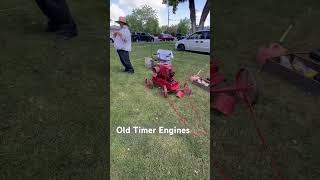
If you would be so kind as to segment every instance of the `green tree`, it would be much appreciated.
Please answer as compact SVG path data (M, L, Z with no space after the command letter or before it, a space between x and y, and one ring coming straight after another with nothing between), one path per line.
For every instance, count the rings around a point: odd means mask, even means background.
M186 34L188 34L190 31L191 26L190 25L190 20L187 18L183 19L181 19L177 26L177 33Z
M142 30L143 25L141 21L138 20L136 16L132 15L129 15L125 18L127 19L127 23L128 23L130 27L130 31L134 32L138 32Z
M189 0L189 6L190 14L191 26L192 32L195 32L197 28L196 27L196 18L195 1L193 0ZM207 0L202 12L199 24L199 28L203 28L204 24L205 21L210 11L210 7L209 0ZM175 13L177 9L179 3L183 3L187 1L187 0L167 0L163 0L162 4L168 4L168 5L173 7L173 13Z
M162 33L166 33L166 32L168 28L168 26L166 25L162 25L164 26L160 26L162 27L160 28Z
M159 33L159 22L156 11L151 7L147 5L146 5L141 8L137 8L133 9L132 14L128 15L127 17L127 21L129 25L132 32L145 32L153 34L155 34Z
M163 25L165 26L161 26L161 32L167 34L177 34L177 30L178 26L176 25L172 25L168 27L167 25Z
M166 33L174 35L175 34L177 34L177 25L172 25L167 29Z

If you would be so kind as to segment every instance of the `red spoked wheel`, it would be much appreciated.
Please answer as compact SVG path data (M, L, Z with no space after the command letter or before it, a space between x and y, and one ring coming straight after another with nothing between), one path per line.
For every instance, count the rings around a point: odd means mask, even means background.
M188 85L189 84L185 83L183 89L184 95L189 96L191 95L191 90Z
M168 91L166 86L162 86L160 90L160 94L164 96L164 97L168 97Z
M145 80L144 84L146 88L152 89L153 87L153 81L148 79L145 79Z
M237 92L238 96L250 107L257 103L259 94L258 86L257 83L250 72L246 69L243 68L239 70L236 77L236 88L238 89Z

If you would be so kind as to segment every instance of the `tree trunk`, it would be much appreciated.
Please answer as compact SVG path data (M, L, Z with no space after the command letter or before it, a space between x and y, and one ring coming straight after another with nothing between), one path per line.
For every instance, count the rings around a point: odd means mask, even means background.
M196 16L195 5L194 0L189 0L189 4L190 16L191 22L192 32L195 32L196 30Z
M199 24L199 29L203 30L202 29L204 28L204 24L208 15L210 11L210 7L209 0L207 0L202 12Z

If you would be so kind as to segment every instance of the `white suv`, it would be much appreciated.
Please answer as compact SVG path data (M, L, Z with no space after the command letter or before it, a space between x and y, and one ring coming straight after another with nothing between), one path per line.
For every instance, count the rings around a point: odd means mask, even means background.
M184 51L185 50L203 52L210 53L210 41L211 35L209 30L201 30L203 31L199 31L192 34L186 38L180 40L176 43L175 48L180 51Z

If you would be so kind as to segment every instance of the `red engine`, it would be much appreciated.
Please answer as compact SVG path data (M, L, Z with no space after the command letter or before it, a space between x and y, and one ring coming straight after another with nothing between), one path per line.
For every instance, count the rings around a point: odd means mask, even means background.
M179 87L179 82L173 78L175 73L174 72L172 68L172 65L166 64L157 64L152 68L154 75L153 73L152 81L156 84L162 87L162 86L166 86L167 90L170 91L176 91Z
M159 63L152 68L153 74L152 78L151 80L145 79L145 86L149 88L152 88L154 84L161 87L160 93L166 97L167 97L168 93L171 92L176 92L176 96L180 98L181 98L185 95L190 95L191 92L186 83L183 88L178 87L180 86L179 81L173 78L174 76L173 66L170 64L165 64Z

